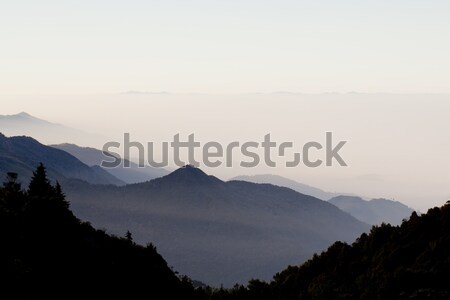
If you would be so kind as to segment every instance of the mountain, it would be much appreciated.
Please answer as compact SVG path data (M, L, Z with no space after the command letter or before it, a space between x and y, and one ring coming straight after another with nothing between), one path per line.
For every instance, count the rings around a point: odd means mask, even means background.
M207 284L231 286L237 282L243 283L254 277L269 279L276 272L290 264L298 264L310 257L314 253L322 250L336 240L351 241L360 234L369 229L369 225L361 222L329 203L313 197L301 194L290 189L267 184L258 184L242 181L234 181L224 182L213 176L209 176L198 168L187 166L175 171L166 176L142 183L119 187L90 185L84 182L71 180L64 183L66 193L76 215L91 222L98 228L106 228L117 235L129 229L137 242L142 243L152 239L160 252L175 269Z
M103 169L117 178L128 184L135 183L144 182L149 180L167 175L169 172L162 168L155 168L147 166L143 168L141 168L135 163L122 159L121 165L115 168L105 168ZM63 143L65 144L53 145L50 146L67 152L79 159L82 162L90 166L99 166L103 160L111 161L111 158L104 155L102 151L94 148L84 147L80 147L74 144ZM129 168L124 167L125 162L129 164Z
M287 187L296 191L300 193L312 196L318 198L322 200L329 200L330 198L338 196L343 194L332 193L324 191L320 189L280 176L271 174L260 174L262 175L242 176L238 176L231 179L232 180L239 180L257 183L266 183L280 186Z
M125 183L98 167L90 167L82 163L76 158L68 153L42 144L30 137L23 136L7 137L0 133L0 173L2 177L8 172L17 172L24 181L30 178L35 167L42 162L48 167L49 176L54 180L61 180L65 178L71 178L85 180L91 183L100 184L107 184L122 185Z
M443 206L430 209L427 213L419 216L415 213L411 214L410 218L399 226L384 225L373 227L369 234L363 234L351 245L340 242L335 243L322 253L313 257L301 266L290 266L283 271L275 275L273 280L269 283L254 280L249 283L247 287L239 286L227 291L213 291L209 299L249 300L253 299L266 300L280 299L285 300L307 299L312 300L335 299L347 299L376 300L380 299L441 300L450 299L450 202Z
M133 242L132 235L128 233L123 238L109 235L76 218L68 208L68 204L60 187L49 184L44 167L40 165L37 169L27 191L22 191L13 175L0 189L0 277L2 285L0 292L0 298L5 299L140 299L144 298L155 299L194 299L194 289L188 281L177 277L150 242L146 247L137 245Z
M353 196L338 196L329 200L329 202L363 222L373 225L384 223L389 223L393 225L397 225L401 224L402 220L410 216L413 210L400 202L384 199L373 199L369 201L363 200L362 198Z
M365 223L373 225L380 224L384 222L394 225L398 225L414 211L405 205L397 201L393 201L385 199L373 199L369 201L364 200L360 197L349 195L345 195L327 192L320 189L303 184L277 175L265 174L266 175L242 176L235 177L231 180L240 180L258 183L267 183L290 188L300 193L313 196L320 199L328 201L342 210L350 214L357 219Z
M2 133L8 136L31 136L46 144L57 144L66 142L68 137L75 143L84 145L87 144L97 144L104 138L94 134L88 133L59 124L53 123L47 121L33 116L25 112L12 115L0 115L0 127Z

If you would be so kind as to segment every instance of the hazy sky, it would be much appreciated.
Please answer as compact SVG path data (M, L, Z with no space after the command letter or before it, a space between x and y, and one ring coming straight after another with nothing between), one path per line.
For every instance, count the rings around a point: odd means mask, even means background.
M372 197L394 198L420 209L444 203L450 196L450 139L450 0L345 1L330 0L306 1L180 1L44 1L0 1L0 114L13 114L24 111L53 122L57 122L110 138L118 138L126 131L141 141L167 141L177 133L194 133L202 141L217 140L221 142L259 140L270 131L278 141L292 141L300 144L313 140L323 140L326 131L334 131L337 139L349 140L344 152L349 168L330 168L207 170L222 178L245 174L274 173L331 191L355 193ZM157 92L135 94L126 91ZM273 93L286 90L293 93ZM158 94L164 90L171 94Z
M180 92L225 93L289 91L296 92L366 92L435 93L450 92L450 0L342 1L282 1L210 1L100 1L29 1L0 1L0 94L97 93L113 93L131 90Z

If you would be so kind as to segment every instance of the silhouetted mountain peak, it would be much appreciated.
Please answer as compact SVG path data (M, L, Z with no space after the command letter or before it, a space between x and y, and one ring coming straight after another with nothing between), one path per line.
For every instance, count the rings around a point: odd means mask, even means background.
M171 173L163 178L167 180L175 181L181 183L198 184L224 183L216 177L204 173L201 169L196 167L192 165L187 165L180 168Z
M11 136L10 139L16 141L22 141L22 142L31 144L36 145L42 145L41 143L32 137L23 135L19 136Z
M30 147L34 146L39 143L39 142L32 138L27 136L14 136L8 137L0 133L0 148L1 146L3 150L4 149L11 151L16 147L15 143L18 142L22 143L26 147Z

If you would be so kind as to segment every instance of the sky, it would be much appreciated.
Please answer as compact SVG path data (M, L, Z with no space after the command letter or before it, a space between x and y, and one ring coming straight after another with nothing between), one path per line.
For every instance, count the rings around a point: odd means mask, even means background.
M186 135L193 133L203 141L216 140L220 142L259 140L269 132L279 141L292 141L299 145L312 140L322 141L326 131L333 131L337 139L349 140L343 151L349 167L274 169L260 167L252 169L211 169L206 171L224 179L238 175L269 173L280 175L333 192L343 192L398 200L423 211L434 205L441 205L449 199L450 142L448 135L450 126L450 1L430 1L406 0L386 1L282 1L101 1L0 1L0 115L27 112L37 117L103 136L108 140L119 140L125 131L141 142L170 140L177 132ZM42 143L52 143L51 137L43 137ZM100 142L86 146L102 147Z
M450 63L450 2L438 0L355 1L247 1L101 1L0 1L0 94L97 94L131 91L190 93L244 93L285 91L311 93L334 92L449 93Z

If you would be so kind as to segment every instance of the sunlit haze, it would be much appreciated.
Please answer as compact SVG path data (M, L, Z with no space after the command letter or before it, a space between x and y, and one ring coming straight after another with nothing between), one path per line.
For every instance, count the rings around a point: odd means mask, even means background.
M217 141L225 145L233 141L245 142L250 141L262 142L265 134L270 133L274 141L291 141L299 147L310 141L324 142L326 131L332 131L336 140L348 140L341 153L349 167L340 166L309 168L301 165L295 168L269 168L262 164L255 168L234 167L204 168L208 172L224 179L244 174L277 174L333 192L352 193L368 197L383 197L400 201L420 210L445 203L449 197L450 162L448 158L450 143L448 139L450 102L448 95L414 95L354 94L305 95L295 94L224 95L150 94L117 94L89 96L52 96L2 97L6 100L2 108L3 114L13 114L24 110L37 117L101 136L94 141L74 137L70 139L84 146L102 147L105 141L117 141L123 143L123 133L129 132L132 140L143 142L155 142L156 155L161 152L161 141L172 141L175 134L180 133L181 140L187 140L189 134L194 133L199 142ZM43 143L63 143L44 133L40 138ZM321 158L319 153L313 157Z
M159 143L170 140L179 132L184 139L193 132L201 142L261 141L268 132L276 141L291 141L299 145L309 141L324 141L326 131L332 131L337 139L349 141L342 150L349 167L288 168L260 166L256 168L205 168L207 172L225 179L244 174L279 174L329 191L395 199L421 210L443 203L450 198L449 179L450 75L450 1L228 1L222 2L200 1L11 1L0 6L1 61L0 70L0 115L14 114L24 111L39 118L69 126L97 136L95 140L72 139L58 142L43 133L39 140L44 143L69 142L101 148L105 141L121 141L126 131L137 141Z

